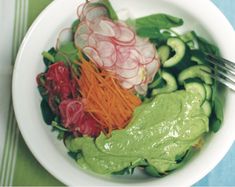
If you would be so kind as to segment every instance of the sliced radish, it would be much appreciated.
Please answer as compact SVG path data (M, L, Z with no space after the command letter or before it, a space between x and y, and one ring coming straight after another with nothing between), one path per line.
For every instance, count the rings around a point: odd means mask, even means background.
M147 91L148 87L147 84L140 84L142 85L137 85L136 84L135 89L137 92L138 93L142 95L145 95Z
M67 99L69 100L65 100L60 103L59 108L63 124L66 128L70 126L69 125L73 124L74 122L81 121L84 115L83 106L77 99Z
M75 41L74 40L76 47L81 49L88 46L88 43L89 35L85 34L80 35L76 36Z
M112 57L110 56L114 53L116 53L115 47L111 42L105 41L101 41L97 43L97 50L101 57Z
M94 33L104 36L109 37L115 37L115 30L114 30L116 26L115 25L115 24L106 18L103 18L99 20L91 27L94 31Z
M66 28L62 30L59 34L57 38L56 48L59 49L62 44L68 42L68 41L72 41L73 39L73 34L71 28Z
M121 85L125 88L130 88L134 87L138 92L142 93L146 92L146 85L153 80L154 77L159 68L159 58L154 45L150 43L148 39L144 39L137 36L133 29L124 22L120 21L114 22L108 17L108 11L106 7L101 5L96 5L89 2L83 5L83 9L78 8L78 14L81 18L81 23L75 34L75 43L77 47L82 48L84 53L98 66L117 75Z
M88 41L89 35L91 32L89 28L85 23L81 23L78 28L74 36L74 39L75 45L77 48L81 48L80 49L85 47L88 46Z
M114 39L113 40L119 45L132 45L135 40L135 35L134 31L132 31L129 27L125 26L120 26L119 24L118 29L115 30L116 35Z
M133 85L138 85L142 83L146 78L146 70L142 65L140 68L139 66L138 76L134 79L135 78L129 79L127 80L130 82L131 84L131 82L135 84Z
M81 20L83 12L83 11L86 4L87 3L82 3L78 6L77 11L77 15L79 20L81 21L82 19Z
M136 76L132 77L133 78L128 78L124 79L123 77L120 77L121 82L125 82L125 84L128 84L133 86L138 85L142 83L144 78L143 75L143 69L139 68L138 72L137 72Z
M103 65L103 62L98 53L94 48L90 47L85 47L84 49L83 47L83 52L99 67L103 67L104 63Z
M93 33L89 35L88 40L88 46L95 48L96 48L97 42L96 38L94 33Z
M133 84L129 83L130 82L123 80L125 81L121 81L120 84L123 88L127 89L131 89L133 86Z
M131 49L133 49L129 46L124 46L126 47L122 46L116 45L116 49L120 60L122 60L122 64L128 57L129 59Z
M138 65L136 68L130 69L132 70L120 68L116 66L116 69L115 70L117 74L118 75L122 78L125 79L129 79L135 77L138 73L139 69Z
M152 62L145 66L146 70L147 70L148 78L148 83L152 82L154 78L155 74L156 74L160 67L160 63L159 60L155 59L152 61Z
M102 59L103 61L103 65L104 63L103 67L109 69L109 70L113 69L113 67L115 63L115 61L114 61L110 58L104 58Z
M147 71L148 76L150 74L156 73L154 72L159 69L159 64L160 64L155 58L152 62L146 65L145 66L145 67Z
M138 66L138 62L130 60L126 60L124 64L123 61L119 60L117 60L116 65L118 68L123 69L130 70L134 69Z
M91 8L89 8L89 10L85 13L85 17L86 21L93 23L95 23L93 22L101 17L108 17L108 13L107 9L103 6L95 6Z
M86 136L96 137L100 134L101 130L99 127L99 125L96 121L96 120L92 118L92 117L89 113L85 113L84 110L83 104L76 99L68 99L62 101L59 106L59 110L60 112L61 118L63 125L76 135L78 132L83 135Z
M103 56L103 60L104 68L108 68L109 70L113 69L113 68L115 64L117 59L116 54L116 52L115 52L109 57L104 58Z
M87 12L94 8L94 4L87 2L86 2L83 7L83 9L80 15L80 21L84 21L86 18L86 16Z
M82 22L83 23L80 23L76 31L75 35L84 34L91 34L91 30L90 29L86 23Z
M135 43L136 48L141 54L144 60L143 60L142 64L147 64L151 62L152 62L155 57L156 53L156 49L154 45L150 43L147 39L143 39L138 37L136 37L136 45Z
M123 49L119 50L118 54L118 58L117 65L119 68L128 69L130 70L134 68L139 65L141 61L142 63L142 58L139 52L133 48L121 48Z
M115 64L117 59L115 46L110 42L108 41L101 41L97 43L97 47L96 49L98 54L102 60L103 62L104 68L107 67L105 68L109 68L111 67Z

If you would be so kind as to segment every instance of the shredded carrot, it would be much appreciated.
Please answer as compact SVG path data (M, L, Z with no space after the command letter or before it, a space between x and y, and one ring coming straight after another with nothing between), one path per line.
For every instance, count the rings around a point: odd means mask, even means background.
M80 67L81 73L80 78L76 80L79 85L81 94L84 100L85 111L90 113L93 118L102 126L100 127L108 137L114 129L122 129L126 127L131 118L135 108L141 104L141 100L133 94L132 90L127 90L121 87L118 82L114 75L107 71L103 70L99 70L93 63L81 58L81 62Z

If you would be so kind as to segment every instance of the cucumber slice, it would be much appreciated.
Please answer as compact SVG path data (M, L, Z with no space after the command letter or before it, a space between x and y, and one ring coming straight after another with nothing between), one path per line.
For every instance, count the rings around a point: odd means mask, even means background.
M189 49L194 49L198 48L197 36L195 32L193 31L189 31L179 37L186 43L187 43L187 45L191 48Z
M194 31L191 31L187 32L179 37L185 42L187 42L197 40L197 37L195 32Z
M193 41L190 41L186 42L186 43L190 49L194 49L195 47L195 45Z
M162 64L167 60L169 59L171 50L169 46L165 45L164 45L158 48L158 54L160 58Z
M192 56L191 59L191 61L195 62L199 65L205 64L203 61L203 60L196 56Z
M163 93L169 93L174 91L177 90L178 87L177 84L175 77L169 73L165 71L162 71L161 74L162 79L166 82L166 85L164 87L155 89L152 90L152 95L157 95Z
M204 103L205 99L206 101L206 91L204 85L200 83L196 82L193 82L185 84L185 89L187 92L198 93L200 96L200 102L201 104Z
M212 72L210 71L212 70L208 67L204 65L194 65L196 66L192 66L184 70L180 73L178 77L178 81L180 85L183 85L185 80L192 78L199 78L207 84L210 85L214 84L213 83L213 81L209 74L207 74ZM205 73L207 72L208 72L209 73ZM207 71L205 72L203 71Z
M212 96L212 90L211 86L210 86L206 84L204 84L204 85L206 92L206 98L207 100L211 100Z
M209 118L212 112L212 108L210 102L206 100L202 105L203 106L201 106L205 114L206 114Z
M153 81L148 85L148 88L151 89L158 88L164 85L165 83L161 76L159 75L161 74L159 70L159 73L156 74Z
M184 58L186 50L186 46L184 42L181 39L177 38L169 38L167 41L167 45L171 47L175 53L175 55L163 63L163 67L170 68L168 67L172 67L176 65L181 62L182 59Z

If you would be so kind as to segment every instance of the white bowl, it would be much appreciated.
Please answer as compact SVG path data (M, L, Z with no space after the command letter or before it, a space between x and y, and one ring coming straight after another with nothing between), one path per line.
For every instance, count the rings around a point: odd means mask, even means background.
M40 110L40 98L35 79L36 75L44 70L44 66L42 62L41 52L55 45L57 34L64 28L70 26L72 22L76 17L76 8L83 1L79 0L56 0L44 10L34 23L28 32L22 44L18 54L14 71L13 82L13 100L16 117L22 134L27 144L34 155L41 164L52 174L59 180L67 185L124 185L142 185L146 186L157 185L192 185L203 177L217 165L227 152L232 144L234 139L234 117L235 95L230 91L226 92L225 113L223 126L218 133L211 135L206 144L198 154L187 164L182 168L163 178L159 179L146 177L137 175L132 177L111 177L105 178L86 173L78 168L75 162L67 155L66 150L62 142L58 141L55 133L51 133L50 128L44 124ZM185 23L181 30L194 30L202 36L215 43L220 48L222 56L235 62L235 55L234 51L235 37L234 32L232 27L220 11L208 0L199 0L195 1L181 0L174 1L170 0L150 0L146 1L130 0L111 0L112 3L116 10L127 8L134 17L138 17L158 12L168 13L175 16L182 17Z

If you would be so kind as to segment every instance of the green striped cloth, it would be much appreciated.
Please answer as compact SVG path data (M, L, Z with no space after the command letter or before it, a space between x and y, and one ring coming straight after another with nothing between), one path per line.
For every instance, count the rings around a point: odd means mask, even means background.
M0 186L62 186L63 184L57 180L46 171L35 159L30 152L23 139L19 131L15 118L11 100L9 95L4 102L0 102L1 109L6 108L4 112L0 110L1 114L5 112L4 116L0 116L1 119L0 124L1 137L4 131L5 132L4 136L0 138ZM1 61L5 62L8 61L7 68L3 68L0 72L1 86L5 86L0 89L1 90L5 89L6 84L9 83L10 77L8 75L8 81L3 82L2 78L3 74L11 74L11 70L14 64L18 49L23 38L27 30L37 16L52 0L0 0L0 25L4 31L4 35L1 39ZM10 85L7 90L10 92ZM4 56L7 52L8 56ZM9 107L2 107L3 106L11 106Z

